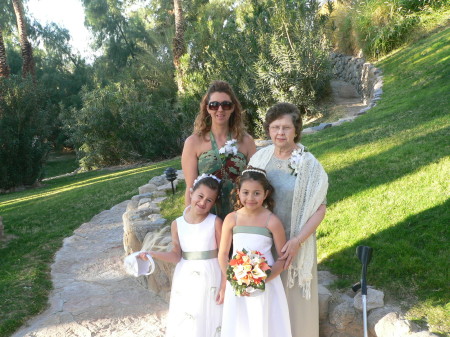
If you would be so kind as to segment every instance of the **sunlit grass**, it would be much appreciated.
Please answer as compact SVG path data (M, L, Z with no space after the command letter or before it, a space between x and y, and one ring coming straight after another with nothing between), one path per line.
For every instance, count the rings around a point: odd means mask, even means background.
M69 191L107 182L111 182L114 180L120 179L153 171L163 167L156 164L149 167L144 167L111 173L106 176L95 177L77 181L71 184L70 183L66 185L47 189L41 193L36 193L18 198L14 198L8 201L0 202L0 207L17 204L23 202L37 199L44 198L62 193ZM0 196L0 201L2 200Z
M450 130L450 81L450 29L446 29L384 58L378 65L383 71L384 83L382 100L365 115L359 117L354 121L304 137L304 142L320 160L329 174L330 182L327 216L318 230L318 254L321 268L325 268L340 276L340 284L349 287L360 278L360 264L355 255L357 245L369 245L375 249L368 276L369 283L385 291L388 299L394 300L404 308L410 318L429 325L433 331L446 335L450 333L448 277L450 249L448 244L450 217L449 207L450 187L450 149L448 145Z

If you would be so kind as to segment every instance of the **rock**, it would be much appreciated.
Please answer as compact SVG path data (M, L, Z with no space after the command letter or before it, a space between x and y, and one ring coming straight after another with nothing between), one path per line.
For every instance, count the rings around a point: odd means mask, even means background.
M374 309L369 312L367 317L368 321L368 329L371 334L375 335L375 325L385 316L392 312L400 312L400 308L392 306L385 306L385 307Z
M331 293L326 287L321 284L318 284L318 288L319 308L319 317L320 321L323 321L327 319L328 315L329 300L330 300L332 294Z
M172 192L172 185L169 181L169 183L162 185L158 186L157 190L159 191ZM174 188L175 190L177 185L177 181L176 179L173 183Z
M314 131L320 131L327 128L332 127L332 124L330 123L321 123L320 125L310 128Z
M383 307L384 305L384 293L381 291L372 288L368 288L367 290L367 294L366 298L367 302L367 311L369 311L373 309ZM355 296L354 299L354 307L359 310L361 311L363 310L362 303L362 294L360 290Z
M151 290L167 301L169 301L170 297L171 283L175 266L175 264L170 263L158 260L155 260L156 265L154 273L146 277L146 285ZM145 236L142 249L146 251L152 250L161 251L169 251L172 249L170 227L166 227L158 232L149 233Z
M140 187L139 188L139 194L146 194L144 193L155 192L153 191L157 190L157 185L156 185L153 183L149 183Z
M318 283L324 286L328 286L334 283L338 278L334 275L332 274L328 271L318 271Z
M411 322L401 318L398 312L390 312L380 319L375 325L374 330L377 337L393 337L408 336L412 329Z
M336 306L330 313L329 322L335 325L338 330L343 330L355 319L356 313L354 307L350 301L344 301Z
M163 197L159 197L154 199L153 202L153 203L157 205L166 200L168 198L165 196Z
M340 80L332 80L330 82L332 93L333 96L337 98L359 98L360 96L357 91L355 87L355 86L350 83Z
M163 185L167 183L167 181L165 177L165 175L159 175L161 176L156 176L152 178L149 182L149 184L153 184L157 186L159 186Z

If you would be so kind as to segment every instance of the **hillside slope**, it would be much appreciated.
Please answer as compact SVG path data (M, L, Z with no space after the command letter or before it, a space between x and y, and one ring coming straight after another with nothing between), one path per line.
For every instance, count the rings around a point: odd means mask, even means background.
M389 298L401 304L408 312L410 318L429 326L435 332L450 333L448 309L449 302L448 273L450 252L448 243L450 218L449 198L450 149L449 145L450 125L450 28L447 27L414 44L398 50L379 62L377 66L383 71L384 84L382 100L373 109L353 122L304 137L303 141L320 160L329 174L330 182L327 216L318 231L318 251L321 268L329 269L347 281L339 285L346 287L359 280L361 266L355 255L357 245L367 245L374 248L373 260L369 267L368 278L369 283L385 291Z

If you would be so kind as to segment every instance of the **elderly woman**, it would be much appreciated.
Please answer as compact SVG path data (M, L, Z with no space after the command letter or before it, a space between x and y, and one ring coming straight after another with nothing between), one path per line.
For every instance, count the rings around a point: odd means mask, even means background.
M186 139L182 154L182 167L186 182L185 205L190 205L190 195L189 190L198 176L204 173L213 174L223 181L218 202L212 211L223 219L232 209L232 203L230 199L230 194L234 186L235 179L239 176L246 166L250 157L257 151L253 138L245 130L243 119L243 113L241 105L230 85L224 81L213 81L200 102L200 110L195 121L193 134Z
M284 254L278 258L286 261L284 267L286 271L281 274L288 302L293 337L319 337L319 324L316 241L315 231L325 216L328 181L327 175L319 162L299 141L302 127L301 113L295 105L288 103L277 103L268 110L264 124L265 130L274 144L258 150L248 164L266 170L268 179L275 189L274 198L276 203L274 212L283 222L288 240L282 250Z

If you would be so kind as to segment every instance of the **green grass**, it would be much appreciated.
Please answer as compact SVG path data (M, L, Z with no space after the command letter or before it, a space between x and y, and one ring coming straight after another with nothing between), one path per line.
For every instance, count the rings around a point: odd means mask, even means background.
M28 319L46 308L48 295L51 289L50 268L54 255L61 246L64 238L69 236L83 223L88 221L96 214L138 194L138 187L143 185L154 176L162 174L165 168L172 166L180 169L180 158L143 167L112 172L107 170L82 173L73 176L58 178L45 182L45 186L41 188L0 196L0 213L3 218L8 241L0 241L0 312L0 336L9 336Z
M184 199L185 189L186 185L184 181L182 181L177 185L176 190L174 195L170 194L168 198L160 204L161 210L161 214L167 221L168 227L172 222L174 220L183 214L184 208L185 208L184 203Z
M368 277L369 283L385 291L388 297L401 303L411 319L427 322L435 332L450 333L449 312L449 279L448 274L450 253L448 244L450 219L449 196L450 150L449 146L450 124L450 29L446 28L411 46L400 49L378 63L384 74L384 83L382 100L366 114L349 123L304 137L304 142L321 161L329 175L330 183L327 216L318 231L318 251L321 268L326 268L348 281L348 287L359 279L361 266L355 255L357 245L367 245L374 248L373 260L369 266Z
M47 162L44 167L44 178L49 178L54 177L68 173L70 173L77 169L79 166L78 162L74 153L51 153Z

